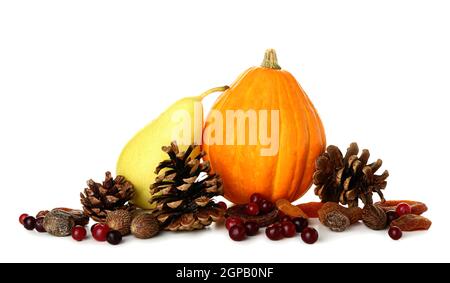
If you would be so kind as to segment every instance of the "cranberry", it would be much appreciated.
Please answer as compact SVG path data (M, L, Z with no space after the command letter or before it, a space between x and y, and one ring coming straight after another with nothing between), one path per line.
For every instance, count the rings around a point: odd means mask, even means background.
M271 224L267 227L277 227L281 228L281 223L280 222L276 222Z
M36 219L35 230L41 233L47 232L46 231L46 230L43 225L44 217L40 217Z
M279 224L274 224L267 227L265 231L266 236L271 240L275 241L283 239L283 231L282 226L278 223Z
M217 203L217 205L218 207L223 209L224 210L228 209L227 208L227 204L225 202L221 201Z
M104 224L96 224L98 225L93 225L95 226L92 230L92 235L95 240L100 241L106 241L107 237L107 235L110 230L108 226Z
M390 225L392 222L393 221L397 219L398 217L399 219L399 217L396 211L388 211L387 213L386 211L387 221L387 225Z
M293 218L292 221L296 228L296 232L301 233L304 229L308 227L309 224L307 219L299 217L295 218Z
M411 206L406 203L401 203L397 205L396 212L399 217L404 215L412 213L411 212Z
M279 218L279 221L282 222L292 222L291 217L290 217L286 215L282 216L284 217Z
M301 233L301 237L304 242L308 244L314 244L318 239L318 235L319 237L317 230L316 230L313 228L308 227L304 229L303 230Z
M228 231L229 229L230 231L230 228L236 225L242 225L243 223L241 219L237 217L228 217L226 220L225 225Z
M388 232L389 236L394 240L399 240L402 236L402 232L398 227L394 226L390 227L390 228Z
M249 203L248 205L247 203L246 210L246 214L249 215L255 216L259 214L260 210L260 209L257 203Z
M120 232L118 231L112 230L107 233L107 242L112 245L118 245L122 240L122 236Z
M254 222L248 221L250 222L246 222L244 226L246 231L246 234L249 236L253 236L257 234L259 230L259 225L255 222Z
M23 224L25 228L25 229L30 230L30 231L35 229L36 223L36 219L32 216L27 216L24 220L24 224Z
M103 225L99 223L95 223L97 224L92 225L90 229L91 233L92 234L93 234L93 230L99 225Z
M260 205L260 207L259 207L261 212L265 214L270 212L274 209L274 205L271 201L265 200L263 200Z
M20 225L21 223L23 226L25 218L27 218L29 215L25 213L23 214L21 214L19 218Z
M241 241L245 239L246 237L246 229L243 225L239 224L240 225L235 225L229 229L229 236L232 240L237 241Z
M77 241L81 241L85 239L87 234L86 229L82 226L74 226L76 227L72 228L72 238Z
M281 225L284 237L292 237L296 235L296 227L292 222L284 221L286 222L282 222Z
M261 194L257 193L255 193L250 196L250 203L255 203L260 204L264 199L264 198Z

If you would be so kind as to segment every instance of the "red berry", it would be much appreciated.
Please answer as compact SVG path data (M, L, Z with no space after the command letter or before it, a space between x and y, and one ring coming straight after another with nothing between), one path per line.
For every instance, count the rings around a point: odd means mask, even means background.
M284 217L279 218L279 221L282 222L292 222L291 217L290 217L286 215L282 216Z
M280 224L278 223L276 224L274 224L267 227L265 231L266 236L271 240L275 241L283 239L283 230Z
M120 232L118 231L112 230L107 233L107 242L112 245L118 245L122 240L122 236Z
M264 199L264 198L261 194L257 193L255 193L250 196L250 203L255 203L260 204Z
M274 209L274 204L271 202L267 200L263 200L260 205L260 207L259 207L261 212L265 214L266 214L270 212Z
M36 219L36 222L35 227L36 231L40 232L41 233L45 233L46 231L46 230L43 225L44 217L40 217Z
M397 205L396 212L399 217L407 214L411 214L411 206L406 203L401 203Z
M229 230L234 226L237 225L242 225L243 223L241 219L237 217L228 217L226 220L225 225L228 231Z
M267 227L277 227L281 228L281 223L280 222L276 222L271 224Z
M292 222L284 221L286 222L282 222L281 225L284 237L292 237L296 235L296 227Z
M243 225L239 224L240 225L235 225L229 229L229 236L232 240L237 241L241 241L245 239L246 237L246 230Z
M92 230L92 235L95 240L103 242L104 241L106 241L107 235L110 230L108 226L104 224L96 224L98 225L93 225L95 226Z
M317 230L316 230L313 228L308 227L304 229L303 230L301 233L301 237L304 242L308 244L314 244L318 239L318 235L319 237Z
M72 228L72 238L77 241L81 241L85 239L87 234L86 229L82 226L74 226L76 227Z
M35 229L36 223L36 219L32 216L27 216L24 220L24 224L23 224L25 228L25 229L30 230L30 231Z
M402 236L402 232L398 227L394 226L390 227L390 228L388 232L389 236L394 240L399 240Z
M396 211L388 211L387 213L386 211L387 221L387 225L390 225L392 222L393 221L397 219L398 217L399 219L399 217Z
M260 210L260 209L257 203L248 203L246 207L246 211L247 215L250 215L255 216L259 214Z
M227 204L225 202L221 201L217 203L217 206L225 210L227 209Z
M296 227L296 232L301 233L304 229L308 227L309 224L307 219L299 217L291 219L293 223Z
M246 222L244 226L246 231L246 234L249 236L253 236L257 234L259 230L259 225L255 222L254 222L248 221L250 222Z
M92 225L90 229L91 233L92 234L93 234L93 230L99 225L102 225L99 223L95 223L97 224Z
M25 213L23 214L21 214L19 218L20 225L21 223L23 226L25 218L27 218L29 215Z

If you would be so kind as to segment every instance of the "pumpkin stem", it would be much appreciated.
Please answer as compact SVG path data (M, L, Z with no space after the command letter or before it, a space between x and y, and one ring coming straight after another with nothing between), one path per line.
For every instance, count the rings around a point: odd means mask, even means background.
M216 92L222 92L230 88L228 87L230 86L221 86L223 87L219 87L213 88L211 89L206 91L200 95L198 96L202 99L203 99L208 96L208 95L213 93Z
M274 49L267 49L265 53L264 59L261 65L261 67L279 70L282 68L278 65L278 62L276 52Z

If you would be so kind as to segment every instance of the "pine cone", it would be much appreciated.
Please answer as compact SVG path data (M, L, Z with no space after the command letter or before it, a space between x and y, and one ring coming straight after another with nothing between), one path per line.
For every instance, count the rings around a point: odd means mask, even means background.
M161 149L169 155L170 159L161 162L154 172L158 175L154 184L151 185L150 190L152 197L150 202L155 208L154 213L161 225L163 229L173 231L188 230L186 231L201 229L224 216L224 210L217 206L211 198L223 194L222 180L217 174L209 174L210 170L210 166L209 162L202 162L201 158L206 154L200 150L200 146L191 145L185 152L180 152L176 143L172 142L170 146Z
M133 185L122 176L117 176L114 180L112 177L110 172L106 172L105 180L102 184L94 182L92 179L87 181L88 188L85 188L84 193L80 193L81 201L84 212L88 215L95 221L103 223L106 221L107 212L118 210L126 210L130 211L135 208L128 202L134 195Z
M381 175L375 175L375 172L382 166L382 160L379 159L375 162L367 165L370 154L368 150L364 149L358 158L359 149L357 143L352 143L348 149L344 158L338 147L332 145L328 146L326 152L319 157L316 162L316 170L314 174L315 194L319 196L323 202L335 202L352 207L358 207L358 198L366 205L373 204L372 196L374 191L378 194L382 201L385 201L381 190L385 189L387 184L386 179L389 175L387 170Z

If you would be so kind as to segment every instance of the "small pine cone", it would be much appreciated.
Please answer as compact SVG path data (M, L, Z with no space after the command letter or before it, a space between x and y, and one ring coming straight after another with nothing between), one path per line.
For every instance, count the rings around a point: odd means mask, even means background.
M87 181L88 188L85 188L84 193L80 193L81 202L84 212L95 221L105 223L108 212L119 210L126 210L131 211L135 208L128 202L134 195L133 185L122 176L117 176L114 180L112 177L110 172L106 172L105 180L102 184L94 182L92 179Z
M375 172L381 167L382 162L379 158L375 163L367 164L370 154L368 150L364 149L358 158L359 149L357 143L352 143L348 149L344 157L338 147L332 145L328 146L326 152L319 157L316 162L316 170L314 174L315 194L319 196L323 202L335 202L352 207L357 207L359 198L365 204L373 204L372 196L374 192L378 194L382 201L384 201L382 190L386 188L387 183L386 180L389 175L387 170L381 175L375 175Z
M173 231L181 231L202 229L220 218L223 218L225 211L216 205L212 198L216 196L223 195L222 179L217 174L210 174L210 166L209 162L202 162L202 157L206 154L196 145L189 146L185 152L180 152L176 143L172 142L170 146L163 147L163 151L168 154L169 159L161 162L155 172L158 176L150 188L150 192L152 196L150 202L155 209L153 213L161 224L162 229Z

